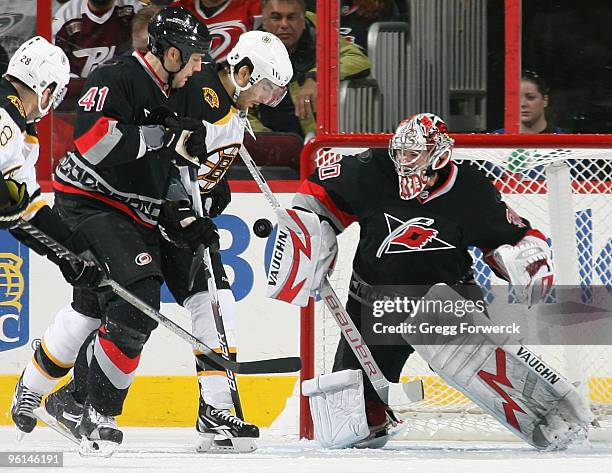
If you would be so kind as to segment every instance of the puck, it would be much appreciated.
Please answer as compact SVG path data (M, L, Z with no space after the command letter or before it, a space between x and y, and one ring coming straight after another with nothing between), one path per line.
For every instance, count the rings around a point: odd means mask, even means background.
M272 223L268 220L264 218L260 218L254 222L253 227L253 231L256 236L260 238L266 238L271 234L273 227Z

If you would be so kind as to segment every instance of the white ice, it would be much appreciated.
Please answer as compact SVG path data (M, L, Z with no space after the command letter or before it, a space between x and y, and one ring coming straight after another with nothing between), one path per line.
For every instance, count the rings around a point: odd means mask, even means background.
M590 472L603 473L612 471L612 444L595 443L591 446L567 452L541 453L519 443L417 442L393 441L384 450L353 450L327 451L320 449L315 442L280 439L264 434L257 451L249 454L199 454L192 450L196 435L194 429L178 428L124 428L124 443L112 458L83 458L78 455L77 448L48 428L38 428L21 442L16 441L14 428L0 427L0 452L15 451L64 452L64 468L23 468L5 470L19 473L29 471L40 473L47 471L70 472L147 472L250 473L271 472L294 473L408 473L412 472L475 473L535 472L540 473L573 473Z

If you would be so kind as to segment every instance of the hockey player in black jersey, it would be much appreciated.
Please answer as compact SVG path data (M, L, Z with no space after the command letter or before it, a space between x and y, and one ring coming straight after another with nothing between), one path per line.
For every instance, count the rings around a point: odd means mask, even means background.
M149 52L119 59L96 69L89 77L78 104L75 137L76 152L68 154L57 166L55 186L56 195L55 208L79 238L82 249L91 251L113 279L152 306L159 308L162 277L157 225L169 180L177 165L199 166L198 156L205 156L204 129L200 121L182 118L171 113L169 98L174 88L181 88L193 73L201 69L202 58L209 51L210 37L207 28L183 8L166 8L151 20ZM77 348L56 343L58 338L81 340L94 329L90 367L85 352L83 362L75 365L75 380L86 388L77 389L77 394L87 395L76 400L85 406L79 427L82 453L110 454L123 439L114 419L121 411L145 342L157 324L122 300L105 292L75 289L72 306L63 309L45 335L34 360L34 368L49 373L56 379L68 373ZM218 236L212 220L205 218L193 218L180 229L180 238L211 245L217 244ZM56 381L49 379L44 383L38 376L38 385L30 387L40 392L48 391ZM52 339L60 353L59 359L50 355L47 345Z
M426 113L413 116L400 124L390 142L388 152L375 150L366 158L345 157L327 169L321 167L299 187L290 211L280 210L274 274L268 274L269 294L275 298L302 305L313 291L320 287L336 254L335 236L355 221L360 224L360 238L354 259L346 310L357 327L383 286L400 286L408 290L439 285L475 287L468 246L480 247L492 269L519 290L520 299L531 305L543 298L552 285L553 269L550 249L543 234L517 215L502 201L496 188L474 166L452 162L453 142L443 121L437 116ZM508 415L499 406L502 399L475 371L485 366L469 359L495 364L496 355L517 367L509 382L520 393L524 369L538 383L547 384L539 375L521 364L510 347L482 344L475 338L460 346L416 347L417 351L437 373L492 415L517 435L538 448L562 448L584 433L592 418L588 405L566 380L550 398L529 399L525 394L516 394L513 400L520 404L521 413ZM388 405L383 404L364 373L364 402L356 402L353 407L346 399L361 399L355 386L316 394L326 401L311 402L317 434L333 446L341 431L351 440L342 445L359 445L365 439L346 430L361 420L361 412L365 412L372 435L365 441L375 440L378 446L383 445L390 422ZM405 343L401 345L370 345L370 350L388 381L398 382L402 367L415 348ZM332 370L363 369L348 342L341 336ZM334 407L342 400L343 419L333 418ZM333 372L321 385L336 385L340 380ZM465 364L450 370L453 360L464 360ZM534 403L549 407L530 411ZM352 411L355 423L346 421ZM292 237L281 241L283 233ZM418 297L426 295L420 292L411 295Z
M204 121L208 154L201 164L198 174L198 180L203 206L211 218L221 213L230 201L229 188L225 174L236 158L243 141L249 108L261 104L275 106L283 99L293 73L290 59L285 47L276 36L264 32L254 31L242 34L227 58L228 65L206 64L174 98L180 102L176 107L186 115ZM196 427L199 434L198 451L253 451L256 445L247 441L259 436L259 428L235 416L231 410L234 405L225 371L210 363L205 356L195 353L199 388L199 409ZM188 287L188 268L193 257L190 248L180 248L162 239L162 269L165 280L178 303L188 309L192 318L193 334L211 347L216 348L220 346L213 316L206 273L201 267L192 288ZM231 357L236 357L235 322L235 301L219 253L212 253L212 259L227 342ZM173 192L167 199L177 201L186 198ZM169 218L169 225L175 228L181 217ZM171 189L190 188L184 181L183 186L175 185ZM165 208L171 208L171 201Z
M244 33L232 54L231 64L221 68L214 64L206 64L188 80L186 86L173 92L168 107L204 122L207 154L201 164L198 177L203 206L211 218L220 214L229 203L231 196L225 173L236 157L244 135L246 111L250 106L261 103L273 105L281 99L292 73L290 60L281 41L265 32ZM186 307L192 315L194 335L212 347L220 346L212 316L205 271L201 269L197 274L192 288L188 288L189 270L195 248L202 239L197 233L184 234L180 227L180 220L195 218L191 205L174 205L179 201L189 201L189 183L181 181L177 173L169 181L166 203L162 205L159 222L166 237L160 238L161 266L163 276L177 301ZM199 415L196 426L201 438L197 450L232 450L232 439L242 439L240 445L244 452L254 449L246 441L259 436L258 428L231 414L232 401L225 372L196 353L196 366L200 387ZM75 361L77 351L90 331L100 324L96 319L69 307L60 312L43 337L43 342L26 369L35 378L33 382L40 394L46 394ZM76 386L72 382L46 398L45 407L48 414L78 437L77 423L83 409L80 400L85 398L83 392L72 393ZM235 339L234 300L219 254L213 251L212 257L227 338L231 353L235 356ZM219 435L223 440L210 442Z

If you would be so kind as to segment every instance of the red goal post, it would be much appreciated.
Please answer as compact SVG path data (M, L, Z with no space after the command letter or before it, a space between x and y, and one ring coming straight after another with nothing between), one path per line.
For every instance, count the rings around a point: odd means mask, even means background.
M557 271L563 284L593 283L612 284L609 267L612 260L612 135L581 135L455 134L455 159L470 161L489 176L506 200L537 227L543 227L553 242ZM421 372L422 367L406 374L411 377L422 377L426 385L426 402L407 410L406 416L418 427L412 430L412 438L431 437L431 430L462 432L458 437L466 437L465 431L473 432L468 438L478 438L497 429L490 420L483 421L484 414L476 421L468 420L467 414L478 414L473 404L446 386L431 372ZM582 381L600 420L608 428L606 416L612 413L612 369L605 360L612 359L612 347L578 347L570 353L564 348L542 347L542 355L573 380ZM322 305L311 300L310 305L302 310L301 331L302 381L332 369L330 362L338 335L325 317ZM322 134L306 144L302 153L301 176L305 179L321 162L326 163L335 157L333 148L386 148L392 134ZM341 297L345 296L356 239L354 235L340 238L340 253L336 268L337 278L332 275L332 283ZM307 397L300 400L300 437L314 438ZM585 263L578 253L589 251L602 259L598 268L592 261ZM487 270L473 253L476 273ZM587 230L577 227L580 218L589 218ZM594 275L585 275L585 265Z

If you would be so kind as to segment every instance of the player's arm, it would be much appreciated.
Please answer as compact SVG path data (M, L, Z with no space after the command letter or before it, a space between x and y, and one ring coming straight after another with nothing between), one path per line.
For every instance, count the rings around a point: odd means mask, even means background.
M551 249L544 234L540 231L532 228L528 221L521 217L502 200L499 191L487 181L478 197L481 211L478 215L479 222L473 222L474 244L482 249L485 260L496 274L516 287L518 297L530 306L544 298L552 286L554 278Z
M337 245L336 236L357 219L356 212L353 208L358 208L358 204L355 179L356 175L355 162L351 162L351 158L346 158L346 163L336 162L331 172L319 169L300 185L293 202L293 209L276 209L278 226L271 264L268 273L267 296L301 306L307 305L309 297L320 288L325 278L333 269L337 254Z
M26 185L16 174L23 163L22 147L23 143L22 133L26 126L23 110L7 100L3 100L0 104L0 228L5 229L11 228L24 214L31 199Z
M97 166L112 166L126 163L143 157L147 149L140 127L134 121L134 117L138 115L140 111L134 110L134 98L130 97L127 79L116 73L121 69L111 66L97 68L90 76L80 95L77 106L77 114L74 134L76 150L91 164Z
M143 159L148 152L156 150L161 156L176 160L181 165L200 166L196 157L205 153L204 138L200 133L203 129L201 122L192 119L175 117L170 111L158 109L151 111L150 125L136 124L134 118L142 113L132 95L133 89L128 82L134 79L125 75L126 69L109 66L101 66L94 71L84 87L77 105L77 118L75 128L75 145L80 154L92 165L101 167L116 166L139 159Z

